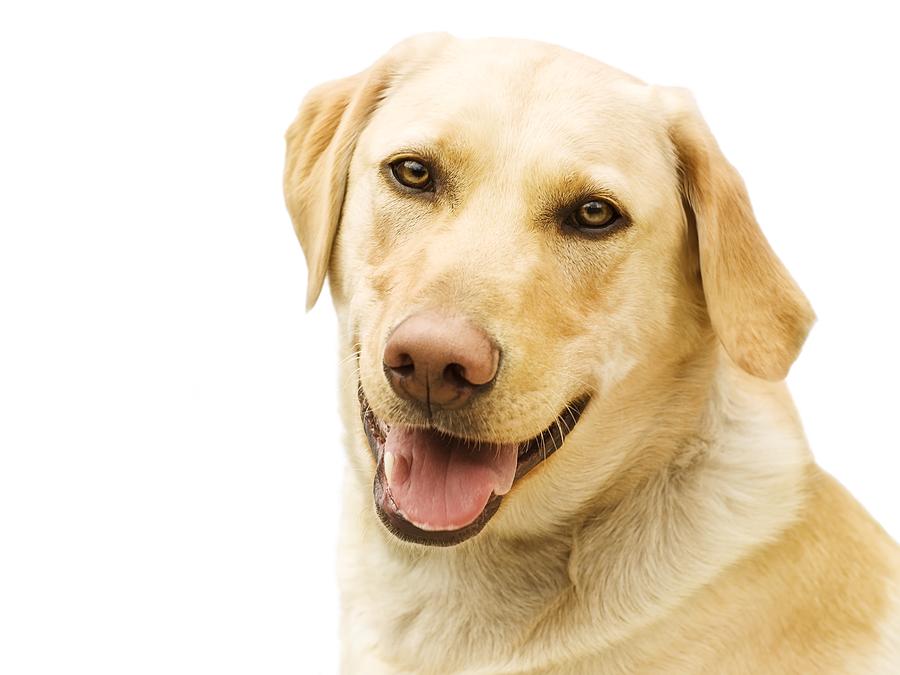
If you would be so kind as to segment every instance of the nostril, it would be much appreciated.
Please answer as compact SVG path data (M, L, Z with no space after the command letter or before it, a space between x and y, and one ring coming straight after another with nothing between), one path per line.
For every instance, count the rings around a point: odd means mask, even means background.
M407 353L401 353L396 355L392 359L384 361L384 365L397 375L405 377L412 375L415 369L414 362L411 356Z
M452 363L446 366L442 374L445 381L459 388L470 388L474 386L465 376L465 368L460 364L456 363Z
M398 366L390 366L391 370L398 375L403 377L407 377L412 375L414 371L414 364L410 363L409 364Z

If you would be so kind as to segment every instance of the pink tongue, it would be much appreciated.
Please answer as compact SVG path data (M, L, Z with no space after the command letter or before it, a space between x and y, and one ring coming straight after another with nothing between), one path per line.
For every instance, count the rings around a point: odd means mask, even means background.
M508 492L514 479L517 466L518 444L498 444L475 443L447 437L432 431L394 426L389 432L385 441L384 467L391 497L401 516L422 530L445 531L460 529L474 521L483 510L492 493L500 495Z

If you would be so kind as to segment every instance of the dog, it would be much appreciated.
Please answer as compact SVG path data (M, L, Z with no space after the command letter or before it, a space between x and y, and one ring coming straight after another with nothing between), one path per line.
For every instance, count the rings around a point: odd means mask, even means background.
M738 172L725 159L687 91L646 84L584 55L541 43L503 39L463 40L429 33L403 41L364 72L312 89L286 135L285 198L308 265L308 309L317 301L326 276L339 320L343 419L348 434L340 554L342 670L352 674L409 673L692 673L725 674L900 673L900 555L894 542L838 483L815 465L784 381L815 319L809 302L764 238Z

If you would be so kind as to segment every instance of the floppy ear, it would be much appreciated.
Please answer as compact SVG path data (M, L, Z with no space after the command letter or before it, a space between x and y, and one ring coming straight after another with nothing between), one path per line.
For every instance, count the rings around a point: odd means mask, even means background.
M783 379L796 358L815 319L814 313L807 299L771 248L755 219L744 183L735 169L728 163L698 111L691 95L683 90L665 88L664 95L670 114L669 133L677 154L681 175L682 196L689 216L696 225L703 292L713 328L731 359L747 373L770 380Z
M399 43L369 69L355 75L318 86L305 97L298 114L286 133L286 155L284 175L284 189L286 204L306 258L308 270L307 310L314 305L321 291L328 268L332 246L340 219L350 164L357 140L366 123L391 86L401 75L421 66L427 56L450 38L444 34L423 34Z

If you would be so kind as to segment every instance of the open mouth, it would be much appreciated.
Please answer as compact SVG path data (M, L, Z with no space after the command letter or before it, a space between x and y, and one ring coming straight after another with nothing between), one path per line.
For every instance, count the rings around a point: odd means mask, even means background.
M533 438L517 443L492 443L457 437L436 429L387 424L371 410L360 386L359 395L362 422L376 465L373 493L378 515L387 528L400 539L420 544L444 546L455 545L477 534L496 512L503 497L515 482L556 451L577 423L589 401L587 395L573 402L542 432Z

